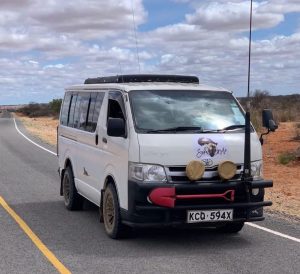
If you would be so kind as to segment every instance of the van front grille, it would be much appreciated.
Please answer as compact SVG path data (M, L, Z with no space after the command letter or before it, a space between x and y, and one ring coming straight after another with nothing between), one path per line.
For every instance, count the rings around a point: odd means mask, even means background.
M166 168L165 166L167 177L169 182L173 183L177 183L190 182L186 174L186 166L167 166ZM218 166L214 166L212 167L208 167L206 168L203 176L198 182L200 182L207 181L207 182L211 181L222 180L221 179L218 173ZM242 175L242 165L238 164L240 165L237 165L237 170L236 175L230 180L240 180Z

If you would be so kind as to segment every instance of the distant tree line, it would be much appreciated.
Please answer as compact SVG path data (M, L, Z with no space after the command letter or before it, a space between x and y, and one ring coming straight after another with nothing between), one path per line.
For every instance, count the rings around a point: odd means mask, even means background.
M254 126L258 129L260 129L262 125L261 113L263 109L272 109L275 121L278 123L283 122L295 121L300 122L300 94L299 94L272 96L269 91L263 90L255 90L251 95L250 101L251 109L251 119ZM243 107L246 108L246 104L247 100L246 98L238 98Z
M58 117L59 115L62 102L62 99L53 99L51 102L47 103L38 103L32 102L19 109L18 112L30 117L50 116Z

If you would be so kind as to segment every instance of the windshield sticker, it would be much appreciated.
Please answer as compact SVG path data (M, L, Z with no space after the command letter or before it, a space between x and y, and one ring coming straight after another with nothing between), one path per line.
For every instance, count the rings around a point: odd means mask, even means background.
M206 164L207 165L212 165L212 161L209 160L224 158L223 157L227 155L228 151L228 149L224 142L223 138L219 136L207 137L196 136L198 137L195 139L196 157L197 158L203 160Z

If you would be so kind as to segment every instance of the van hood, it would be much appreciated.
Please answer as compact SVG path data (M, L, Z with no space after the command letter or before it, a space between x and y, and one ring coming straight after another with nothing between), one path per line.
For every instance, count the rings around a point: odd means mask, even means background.
M243 164L244 160L244 133L237 133L229 132L227 133L199 134L138 134L138 138L140 147L140 162L145 163L156 164L168 166L185 166L192 160L202 160L207 167L214 166L225 160L229 160L237 164ZM262 156L261 145L255 132L251 133L251 161L261 160Z

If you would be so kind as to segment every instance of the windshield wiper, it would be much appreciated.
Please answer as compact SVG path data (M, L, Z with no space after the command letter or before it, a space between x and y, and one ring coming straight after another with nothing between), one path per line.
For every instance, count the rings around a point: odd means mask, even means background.
M245 128L245 125L231 125L229 126L228 126L222 129L223 130L225 131L230 130L238 129Z
M163 129L149 129L142 130L146 133L155 133L174 132L181 132L188 131L198 133L221 133L227 131L236 129L243 128L246 126L244 125L231 125L221 129L203 129L200 127L184 127L186 126L175 127Z
M182 132L186 131L197 132L202 132L202 128L200 127L187 127L181 126L179 127L175 127L163 129L156 129L158 130L153 129L145 130L146 133L156 133L173 132Z
M224 130L222 129L205 129L200 133L217 133L224 132Z
M205 129L201 132L204 133L223 133L227 131L243 128L245 128L245 125L231 125L229 126L228 126L222 129Z

